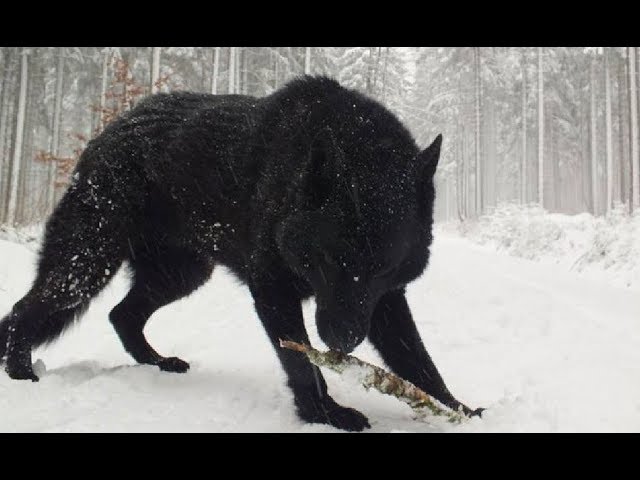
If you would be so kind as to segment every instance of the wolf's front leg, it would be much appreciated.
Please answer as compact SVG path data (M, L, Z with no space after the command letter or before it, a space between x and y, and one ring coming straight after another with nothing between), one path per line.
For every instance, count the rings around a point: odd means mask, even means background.
M423 344L414 322L406 300L404 290L397 290L385 294L380 300L372 316L371 327L369 338L384 360L397 375L411 382L445 405L455 410L461 409L468 415L480 415L483 409L472 410L455 398L449 391Z
M279 339L310 343L304 324L300 298L296 296L294 288L285 281L272 281L267 285L252 286L251 290L254 300L256 310L276 351L288 378L288 383L293 392L295 402L300 418L311 423L325 423L347 431L360 431L370 426L366 417L356 410L340 406L328 395L325 381L318 368L310 363L305 355L279 347Z

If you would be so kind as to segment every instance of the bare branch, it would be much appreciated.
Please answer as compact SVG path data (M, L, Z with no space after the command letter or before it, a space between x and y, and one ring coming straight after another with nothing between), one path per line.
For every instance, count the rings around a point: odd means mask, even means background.
M428 411L435 415L448 417L449 422L460 423L465 416L460 412L450 411L440 406L425 392L411 383L379 367L347 354L333 350L322 352L308 345L280 339L280 347L306 354L311 362L320 367L325 367L342 374L346 372L355 373L360 383L367 389L374 388L384 394L394 396L411 407L421 417L425 416Z

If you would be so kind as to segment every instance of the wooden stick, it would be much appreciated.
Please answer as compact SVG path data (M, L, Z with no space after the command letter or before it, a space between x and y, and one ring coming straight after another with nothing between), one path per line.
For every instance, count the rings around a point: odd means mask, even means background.
M374 388L384 394L391 395L406 403L420 416L424 416L427 410L435 415L448 417L449 421L453 423L460 423L465 416L460 412L450 411L441 407L426 393L411 383L379 367L349 355L333 350L322 352L313 348L309 345L280 339L280 347L306 354L311 362L320 367L325 367L342 374L347 371L355 373L359 382L367 389Z

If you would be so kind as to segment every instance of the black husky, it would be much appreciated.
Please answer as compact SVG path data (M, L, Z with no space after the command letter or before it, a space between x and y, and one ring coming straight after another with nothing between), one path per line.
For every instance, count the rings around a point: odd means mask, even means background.
M126 260L134 275L129 293L110 313L110 319L126 350L140 363L153 364L166 371L183 372L190 367L184 360L160 356L147 342L142 331L149 317L158 309L193 292L209 278L216 263L228 266L250 289L259 316L287 374L300 417L309 422L325 423L351 431L369 427L366 417L353 409L340 406L328 395L322 374L300 354L279 348L279 338L307 342L300 300L314 295L317 304L316 321L319 334L328 347L350 352L367 337L391 369L450 407L477 414L456 400L447 388L422 343L405 298L404 286L422 273L429 259L434 195L433 178L440 153L441 135L423 152L397 118L378 103L325 77L302 77L265 98L187 93L155 94L112 123L86 147L74 173L72 183L48 221L34 285L0 324L0 358L6 355L6 370L11 378L38 380L32 371L31 349L53 340L80 315Z

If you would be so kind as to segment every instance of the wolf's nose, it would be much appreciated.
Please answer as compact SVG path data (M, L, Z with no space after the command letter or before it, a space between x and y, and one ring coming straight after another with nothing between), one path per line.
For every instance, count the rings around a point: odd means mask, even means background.
M340 350L344 353L351 353L364 339L364 335L355 334L355 332L347 335L340 343Z
M334 336L329 341L329 343L325 342L331 349L340 351L341 352L347 354L351 353L364 339L366 333L355 330L349 330L342 335Z

